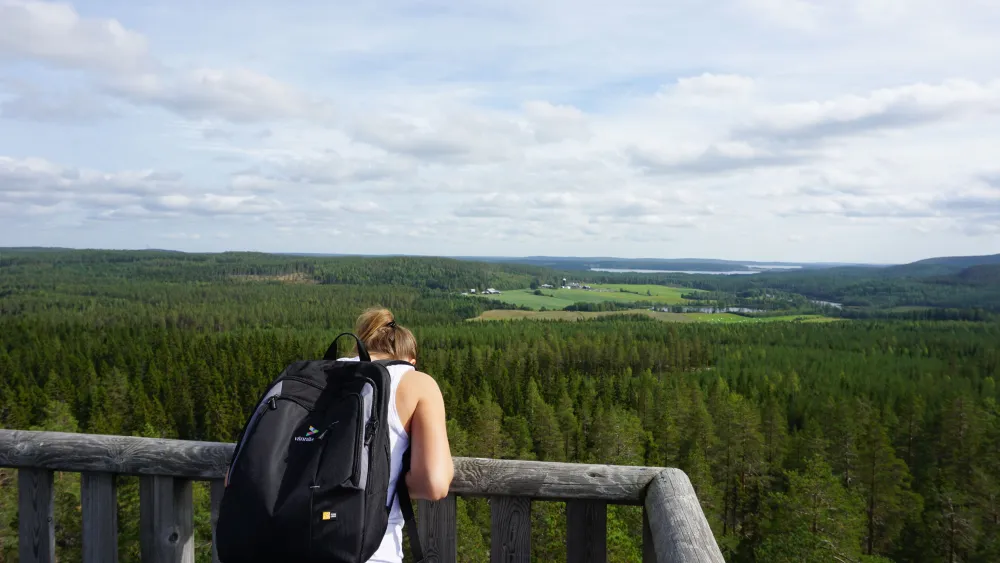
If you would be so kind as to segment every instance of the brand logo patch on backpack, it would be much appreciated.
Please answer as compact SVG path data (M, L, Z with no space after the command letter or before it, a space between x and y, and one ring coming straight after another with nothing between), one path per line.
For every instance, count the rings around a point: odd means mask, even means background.
M318 429L310 425L308 430L304 436L295 436L294 439L295 441L308 442L314 441L315 438L313 436L318 433Z

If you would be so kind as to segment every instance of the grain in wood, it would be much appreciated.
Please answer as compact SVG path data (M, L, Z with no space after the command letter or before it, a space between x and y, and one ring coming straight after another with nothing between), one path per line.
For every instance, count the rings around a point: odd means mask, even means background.
M84 472L81 477L82 531L82 563L118 563L118 517L115 478L113 474L105 473Z
M641 504L646 486L661 469L648 467L490 459L478 458L455 458L455 475L450 490L461 495L504 496L519 496L542 500L602 500L619 504Z
M190 480L155 475L141 477L140 482L140 540L142 563L194 563L192 488Z
M567 513L567 561L585 563L607 563L607 503L603 501L594 501L572 500L566 503Z
M656 563L656 553L652 535L651 532L651 527L649 519L649 511L643 506L643 528L642 551L642 559L643 563Z
M222 479L235 444L136 437L14 430L0 430L0 467L26 467L79 472L88 471L135 475L165 475L195 479ZM611 503L642 505L645 489L661 468L475 458L454 458L455 475L450 492L461 495L490 496L496 495L521 496L541 500L604 500Z
M195 563L193 515L193 484L191 480L185 479L174 479L174 509L175 525L179 535L178 542L178 550L181 563Z
M427 560L439 563L455 563L457 559L456 498L453 493L443 499L434 502L423 500L417 500L418 509L417 522L421 547Z
M53 471L41 469L22 469L18 471L19 503L18 507L19 513L19 557L21 563L53 563L55 559L54 502Z
M530 552L531 542L530 499L524 497L502 496L490 497L491 517L491 562L527 563L531 561Z
M166 475L199 479L222 478L235 444L122 436L19 430L0 430L0 467L24 467L77 472L104 472L132 475Z
M649 521L658 563L724 563L723 557L701 508L698 499L689 479L685 473L676 469L664 469L653 479L646 496L645 507L649 514Z

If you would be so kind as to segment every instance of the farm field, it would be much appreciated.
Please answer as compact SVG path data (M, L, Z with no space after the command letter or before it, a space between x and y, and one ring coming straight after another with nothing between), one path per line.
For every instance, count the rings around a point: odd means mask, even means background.
M783 322L797 321L807 323L820 323L841 321L846 320L837 318L820 315L785 315L781 316L752 318L730 313L689 313L685 315L702 322L711 322L732 324L733 323L752 323Z
M545 320L578 321L613 315L643 315L667 322L702 322L728 324L745 323L760 323L801 320L810 323L838 321L839 319L817 315L794 315L764 318L751 318L729 313L708 314L704 313L669 313L639 309L634 310L599 312L557 311L490 310L483 313L479 316L468 320L475 321L508 320Z
M594 290L570 289L542 289L543 295L535 295L533 290L527 289L506 291L499 295L482 295L481 297L515 305L528 307L538 310L542 308L560 310L575 303L600 303L608 301L627 302L647 301L658 304L666 305L681 304L687 302L680 295L696 290L681 288L653 285L594 284Z

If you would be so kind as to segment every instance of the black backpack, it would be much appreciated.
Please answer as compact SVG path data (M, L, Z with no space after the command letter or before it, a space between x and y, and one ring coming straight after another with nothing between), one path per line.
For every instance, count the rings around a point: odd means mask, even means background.
M225 563L278 562L363 563L378 549L387 528L390 508L387 498L390 469L388 425L389 374L387 367L400 361L372 361L359 338L346 332L333 340L323 359L291 363L270 385L243 429L229 465L228 483L221 502L214 540L220 560ZM413 520L413 512L405 481L409 457L407 450L396 487L415 562L423 559ZM356 339L360 361L337 361L337 340L346 335Z

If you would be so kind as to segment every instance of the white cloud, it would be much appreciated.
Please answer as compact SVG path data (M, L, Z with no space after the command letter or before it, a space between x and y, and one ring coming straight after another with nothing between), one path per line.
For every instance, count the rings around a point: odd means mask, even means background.
M815 0L739 0L749 14L779 26L802 31L814 31L823 19L824 12L823 3Z
M231 190L241 192L253 192L266 193L278 191L287 185L284 182L256 174L246 173L234 174L230 182L230 186Z
M192 233L178 232L176 233L168 233L163 235L164 238L175 240L199 240L202 236L198 233Z
M19 83L7 86L11 92L10 98L0 101L0 117L4 118L40 122L69 123L83 123L87 124L107 118L116 117L118 113L105 98L88 91L47 91L35 85Z
M753 92L754 82L752 78L737 75L705 73L698 76L680 78L677 82L677 89L680 93L693 96L718 97L743 96Z
M775 106L761 110L740 133L751 136L764 136L779 139L813 139L865 133L871 131L912 127L935 121L968 117L1000 112L1000 80L983 83L967 80L950 80L937 84L916 83L898 87L877 89L865 95L850 95L823 101L802 102Z
M134 103L159 105L191 119L216 117L238 123L250 123L284 119L311 118L321 123L332 118L333 111L329 104L317 99L313 99L297 89L273 78L248 69L221 69L202 68L184 72L167 72L130 75L113 81L108 87L110 91Z
M333 211L342 211L353 214L370 214L383 211L377 203L369 200L363 201L348 201L328 200L319 202L320 207L326 210Z
M463 254L591 254L649 256L695 255L737 258L898 261L934 253L982 253L995 250L996 201L1000 84L993 54L1000 51L1000 8L987 2L758 0L726 0L715 6L621 0L611 12L586 3L479 0L468 3L350 5L309 1L286 5L205 3L197 16L170 3L78 5L0 0L0 156L0 236L11 241L38 226L53 240L107 247L121 241L161 246L165 237L184 249L328 250L330 236L350 241L355 251Z
M574 139L586 140L591 134L583 112L573 106L555 105L545 101L530 101L525 103L523 107L525 115L531 124L536 140L543 143Z
M116 18L83 18L70 4L20 0L0 0L0 58L20 57L53 65L59 68L93 70L107 93L118 96L132 103L157 105L189 118L217 117L234 122L259 122L271 120L306 118L319 122L329 121L333 115L332 106L320 97L309 96L297 88L254 70L236 67L223 69L203 67L188 69L172 68L150 54L147 40L143 34L125 28ZM5 112L28 114L35 118L57 119L67 111L57 106L48 111L29 100L15 100L13 108L6 108Z
M806 160L806 155L800 152L776 151L755 147L742 141L720 141L700 150L693 151L688 149L677 150L635 147L630 147L627 152L633 165L647 174L669 174L673 173L702 174L724 173L748 169L789 166Z
M0 57L30 57L68 68L84 68L115 72L129 72L149 67L153 64L148 51L147 41L143 35L124 28L117 19L81 18L70 4L19 0L1 0L0 5Z

